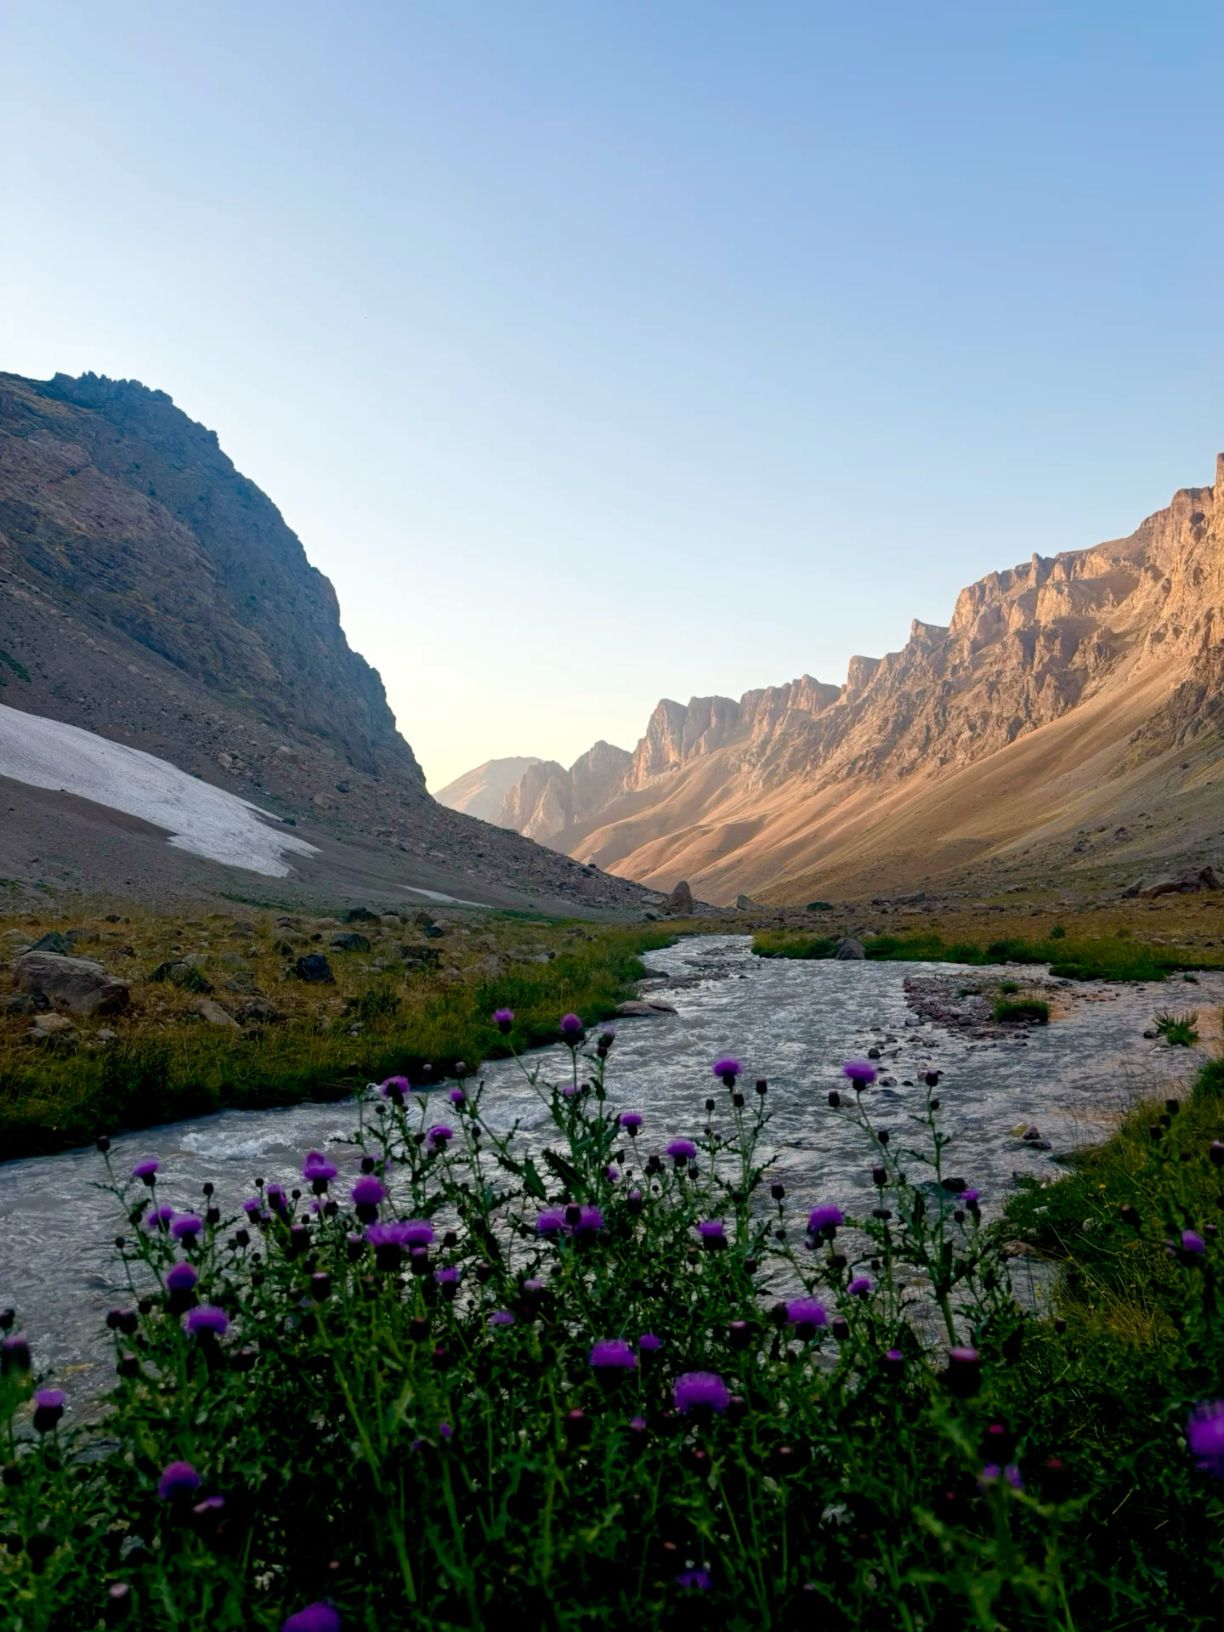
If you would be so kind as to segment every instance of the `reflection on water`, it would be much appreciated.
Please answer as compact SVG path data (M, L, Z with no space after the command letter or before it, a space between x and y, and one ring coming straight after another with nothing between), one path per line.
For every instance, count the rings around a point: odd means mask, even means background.
M801 1206L823 1198L853 1209L870 1186L870 1159L855 1135L827 1112L825 1097L846 1057L878 1045L899 1086L871 1091L878 1124L901 1131L921 1091L902 1084L937 1066L946 1128L955 1135L945 1170L962 1173L983 1191L986 1208L1001 1206L1017 1172L1048 1178L1057 1172L1050 1155L1023 1144L1013 1130L1033 1122L1056 1153L1095 1139L1130 1098L1188 1079L1198 1061L1192 1052L1156 1047L1141 1038L1163 1000L1152 986L1093 986L1094 997L1051 1026L999 1041L980 1041L918 1021L907 1006L902 982L921 966L903 964L765 961L752 958L746 936L693 939L647 957L652 969L700 979L668 995L679 1013L670 1019L621 1021L611 1062L610 1101L646 1114L642 1154L673 1134L694 1132L703 1119L711 1060L729 1051L744 1060L749 1078L767 1076L779 1176ZM42 1368L98 1374L102 1317L119 1292L110 1260L112 1238L123 1225L111 1198L93 1187L104 1171L97 1152L88 1150L0 1165L0 1305L16 1304ZM352 1102L220 1115L124 1136L114 1141L115 1170L124 1173L143 1155L161 1160L159 1193L178 1206L199 1205L201 1183L214 1181L222 1207L235 1207L256 1174L286 1182L296 1178L303 1153L352 1133L358 1116ZM489 1066L484 1110L499 1124L540 1128L546 1114L513 1061ZM1224 975L1203 975L1195 1002L1219 1006L1224 1000ZM354 1152L339 1152L342 1173L356 1168Z

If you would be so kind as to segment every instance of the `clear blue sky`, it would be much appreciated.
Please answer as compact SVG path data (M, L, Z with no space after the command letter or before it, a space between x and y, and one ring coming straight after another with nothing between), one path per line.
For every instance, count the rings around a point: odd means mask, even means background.
M840 682L849 655L897 648L913 616L946 622L959 586L993 568L1126 532L1179 486L1207 483L1224 436L1224 7L1205 3L784 3L780 0L424 0L416 2L41 0L7 8L0 71L0 366L38 376L91 369L165 388L279 504L315 563L336 582L349 639L374 662L433 786L493 754L534 753L571 760L599 735L632 746L658 696L740 691L807 672Z

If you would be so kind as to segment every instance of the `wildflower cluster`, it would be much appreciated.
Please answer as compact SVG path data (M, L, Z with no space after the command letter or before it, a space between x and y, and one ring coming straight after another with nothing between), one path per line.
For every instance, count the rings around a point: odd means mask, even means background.
M438 1098L394 1077L369 1091L352 1141L304 1156L299 1183L256 1182L231 1215L208 1188L198 1209L165 1198L156 1161L108 1177L126 1221L117 1249L131 1298L106 1318L118 1380L98 1427L73 1423L71 1391L35 1378L28 1341L0 1315L0 1418L5 1436L0 1587L30 1627L136 1624L300 1632L499 1625L687 1625L697 1598L710 1626L1034 1626L1114 1623L1129 1590L1110 1560L1126 1533L1093 1510L1106 1459L1048 1381L1083 1377L1084 1357L1012 1295L1000 1232L985 1220L978 1188L949 1170L934 1076L890 1127L872 1118L873 1065L853 1060L813 1114L840 1118L864 1149L861 1185L797 1207L767 1145L769 1086L729 1055L712 1062L716 1098L697 1092L688 1129L654 1127L649 1109L614 1104L607 1069L615 1041L568 1014L559 1025L568 1070L557 1084L522 1065L548 1116L545 1136L502 1131L483 1112L484 1085L462 1078L439 1121ZM1145 1487L1185 1532L1219 1520L1224 1477L1224 1389L1216 1308L1217 1234L1184 1218L1162 1234L1192 1365L1147 1408ZM1189 1626L1219 1566L1201 1563L1199 1581L1179 1583Z

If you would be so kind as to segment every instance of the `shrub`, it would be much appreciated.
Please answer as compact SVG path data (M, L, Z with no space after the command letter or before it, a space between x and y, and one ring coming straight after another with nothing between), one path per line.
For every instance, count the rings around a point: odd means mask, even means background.
M1155 1030L1172 1046L1192 1046L1198 1039L1197 1023L1198 1019L1198 1011L1186 1011L1182 1013L1164 1011L1155 1017Z
M1042 1024L1048 1023L1050 1012L1049 1003L1043 1000L1032 998L1015 998L1000 997L995 1002L993 1008L993 1018L999 1022L1020 1022L1031 1021Z

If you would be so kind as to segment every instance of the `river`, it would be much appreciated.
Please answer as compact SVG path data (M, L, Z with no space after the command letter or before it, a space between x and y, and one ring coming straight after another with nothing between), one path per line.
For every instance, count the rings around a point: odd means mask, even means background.
M645 1113L644 1150L701 1127L713 1058L730 1051L745 1062L748 1078L767 1077L779 1176L803 1205L826 1199L854 1209L870 1187L870 1153L825 1105L843 1060L877 1046L898 1086L871 1090L878 1123L900 1131L915 1105L923 1072L939 1068L946 1128L955 1136L944 1170L962 1174L982 1191L986 1210L999 1209L1020 1173L1046 1179L1057 1176L1056 1155L1100 1138L1120 1110L1140 1093L1173 1091L1190 1080L1200 1055L1142 1040L1162 1006L1224 1006L1224 974L1204 974L1196 989L1100 983L1066 990L1070 1011L1049 1025L1002 1038L978 1038L920 1018L906 1001L906 977L937 975L969 985L983 980L984 970L898 963L760 960L751 956L747 936L691 939L647 956L648 966L678 983L665 995L678 1011L672 1018L621 1020L611 1060L611 1103ZM0 1165L0 1307L15 1304L40 1366L70 1387L94 1388L103 1380L103 1316L122 1293L111 1263L112 1239L126 1222L94 1183L105 1176L99 1154L89 1149ZM221 1205L235 1208L256 1175L293 1182L306 1149L326 1147L356 1127L357 1107L349 1102L217 1115L116 1137L113 1156L118 1173L147 1155L160 1159L159 1196L181 1207L199 1207L203 1181L215 1182ZM540 1127L545 1113L513 1061L488 1066L485 1110L497 1123ZM1033 1123L1050 1149L1036 1149L1016 1134ZM353 1151L344 1150L342 1172L354 1168Z

